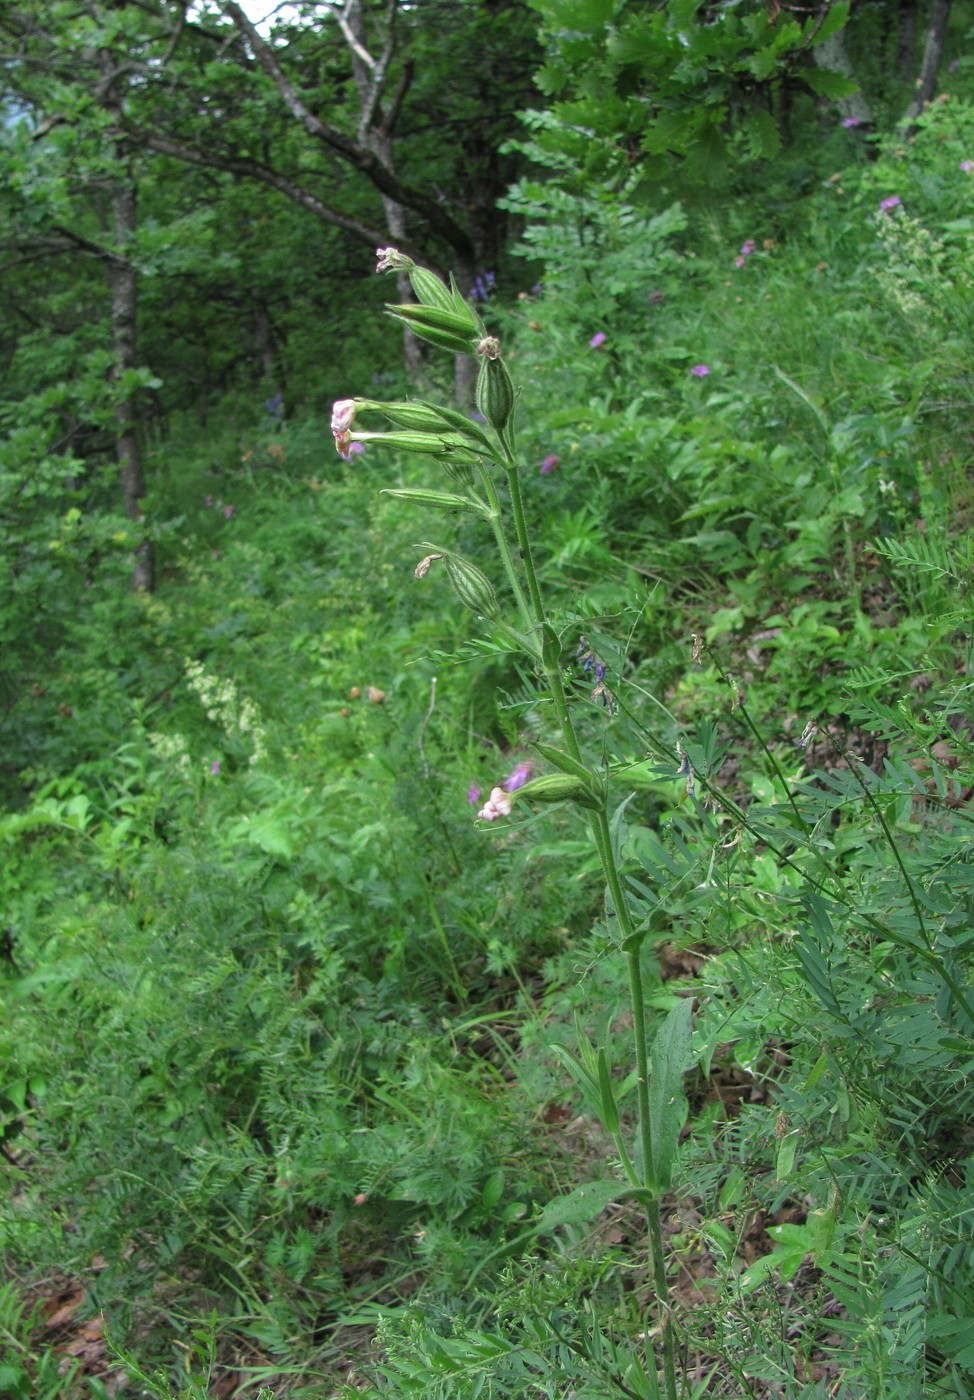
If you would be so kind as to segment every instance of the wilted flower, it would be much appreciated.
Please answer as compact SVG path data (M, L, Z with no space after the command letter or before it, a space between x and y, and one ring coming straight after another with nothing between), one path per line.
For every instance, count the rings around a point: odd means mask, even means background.
M594 349L600 348L605 342L607 338L606 334L602 332L598 332L590 339L590 347Z
M379 260L375 271L380 272L388 270L410 269L415 266L413 260L402 254L393 247L376 249L376 255Z
M477 814L478 818L492 822L498 817L510 815L512 808L512 800L502 787L494 787L486 804Z
M541 474L549 474L561 463L561 457L557 454L552 453L545 457L539 465L539 470Z
M347 458L349 454L349 445L351 440L350 429L355 417L356 407L354 400L343 400L334 402L331 420L331 430L335 440L336 448L340 455Z
M531 778L534 764L528 761L517 764L511 774L504 781L502 785L506 792L513 793L525 785Z
M474 780L469 787L467 796L467 800L470 805L475 805L480 800L481 791Z
M691 367L690 372L691 376L702 378L709 376L710 370L706 364L701 363Z
M880 212L890 212L895 208L901 205L901 199L897 194L884 199L880 202L879 209Z

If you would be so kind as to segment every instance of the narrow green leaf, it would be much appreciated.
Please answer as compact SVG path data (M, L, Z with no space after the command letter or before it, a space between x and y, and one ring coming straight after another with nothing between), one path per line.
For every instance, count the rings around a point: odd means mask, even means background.
M619 1117L609 1070L605 1049L599 1049L598 1054L598 1071L602 1109L601 1115L603 1124L606 1130L611 1136L615 1136L619 1130Z
M559 1197L549 1202L543 1211L537 1228L539 1232L547 1232L563 1225L585 1224L594 1219L604 1211L608 1205L624 1193L625 1189L617 1180L597 1180L581 1186L564 1196Z
M654 1189L661 1191L669 1187L681 1129L685 1120L688 1106L682 1087L684 1074L691 1066L693 1059L691 1028L692 1005L689 999L683 999L667 1016L654 1041L651 1056L650 1110L650 1132L653 1156L652 1171Z

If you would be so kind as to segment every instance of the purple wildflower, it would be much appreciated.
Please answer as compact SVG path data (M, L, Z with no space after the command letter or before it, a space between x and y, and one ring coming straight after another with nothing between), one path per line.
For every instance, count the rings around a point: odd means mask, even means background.
M511 774L503 781L502 788L509 793L513 793L525 785L531 778L534 764L528 761L517 764Z
M539 472L546 475L551 473L560 464L561 460L560 455L552 453L545 457L539 465Z
M968 160L964 160L960 162L959 169L964 172L969 172L974 170L974 161Z
M488 302L495 283L495 276L493 272L488 272L484 274L476 276L474 285L470 290L469 296L471 301L484 303Z
M283 409L283 399L280 392L276 392L273 396L264 401L264 407L268 414L273 417L278 417L281 413Z
M477 411L469 413L470 420L479 423L484 423L487 421L485 415Z
M742 268L745 264L746 258L742 255L738 255L735 260L735 265L738 269Z
M223 514L226 519L230 519L234 513L234 507L231 505L226 505L223 509Z
M205 498L205 505L208 507L212 507L214 504L214 497L211 495L207 495Z
M692 377L703 378L709 376L710 370L706 364L701 363L691 367L689 372Z
M881 201L879 207L879 212L890 212L895 208L901 205L901 198L897 195L893 195Z
M594 349L600 348L605 342L607 338L606 334L602 332L598 332L590 339L590 347Z
M220 773L220 760L214 760L211 765L211 775L216 776Z
M344 455L346 460L350 460L353 456L362 455L365 451L365 444L358 441L350 441L347 451Z
M948 66L948 72L953 73L957 71L960 65L960 59L953 59Z
M755 250L755 243L753 239L747 238L741 248L741 254L744 258L750 256Z
M855 129L862 125L862 121L860 117L851 116L842 120L841 124L843 128L848 130Z
M475 805L479 802L481 795L481 791L475 781L470 783L467 796L467 800L470 805Z

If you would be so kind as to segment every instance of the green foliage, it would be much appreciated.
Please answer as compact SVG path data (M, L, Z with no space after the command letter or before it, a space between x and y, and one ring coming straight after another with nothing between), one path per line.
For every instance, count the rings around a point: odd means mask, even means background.
M0 820L0 1142L13 1188L1 1209L0 1386L15 1396L104 1400L111 1364L158 1400L195 1400L217 1386L270 1395L657 1395L660 1379L639 1360L649 1295L631 1129L639 1105L618 924L603 909L596 851L567 807L549 804L488 833L475 830L466 795L527 760L613 798L613 838L635 910L655 1067L649 1092L677 1321L704 1394L967 1395L972 1375L971 1131L974 1000L971 975L970 428L970 105L952 96L862 165L846 146L839 178L788 202L785 166L766 194L708 211L676 182L653 196L616 153L634 149L639 29L662 19L575 5L556 49L592 71L585 133L546 113L529 120L533 176L514 185L507 206L521 221L524 297L478 308L512 354L527 518L556 613L536 653L558 657L581 741L581 761L558 746L534 663L500 632L477 642L445 578L417 581L416 500L439 492L438 538L456 559L484 557L484 513L451 513L452 480L374 449L342 464L317 401L356 389L409 399L350 254L227 179L142 172L147 360L167 383L140 389L163 406L149 507L162 568L156 596L130 596L125 577L140 530L117 515L106 451L114 404L98 261L47 277L33 262L3 285L7 326L35 302L60 329L7 329L0 476L3 810ZM3 234L84 212L64 170L85 152L65 130L52 147L13 132ZM64 1362L33 1304L53 1275L76 1280L120 1347L100 1379ZM277 329L275 376L265 372L248 317L263 303ZM600 705L586 655L605 665L615 716ZM700 84L738 82L724 64Z

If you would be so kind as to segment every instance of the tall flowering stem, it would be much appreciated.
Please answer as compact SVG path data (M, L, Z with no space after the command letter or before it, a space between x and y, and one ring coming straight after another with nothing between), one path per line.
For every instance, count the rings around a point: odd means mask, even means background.
M655 1171L649 1096L649 1051L646 1032L646 1013L640 954L641 941L635 937L636 931L615 856L607 810L604 806L587 814L626 953L634 1036L634 1051L637 1074L638 1125L642 1160L642 1184L657 1302L663 1312L661 1328L663 1348L664 1379L668 1400L676 1400L677 1392L674 1331L665 1263L659 1193L654 1189ZM503 463L509 482L512 514L536 623L543 638L551 632L540 589L525 518L517 463L509 458ZM545 675L566 748L573 759L582 760L558 659L543 642L542 652Z
M642 939L632 917L609 822L604 775L584 764L563 679L560 642L545 610L526 520L515 440L516 393L496 338L487 334L482 321L457 290L393 249L382 249L378 270L406 270L419 303L388 310L433 345L452 353L476 356L480 363L475 399L486 428L473 424L457 411L422 402L387 404L342 399L335 406L331 424L338 452L347 460L355 442L389 446L439 461L458 488L453 493L414 487L392 493L432 507L474 511L489 523L523 631L517 632L500 621L494 586L478 566L437 545L415 570L423 577L433 561L440 560L460 601L522 645L543 672L564 746L564 754L537 745L561 771L533 778L528 764L517 781L494 787L478 816L489 823L510 814L514 797L546 801L573 800L586 811L627 965L633 1018L640 1151L635 1169L620 1138L618 1142L626 1171L645 1210L662 1348L666 1400L677 1400L675 1332L665 1267L660 1204L669 1166L654 1159L654 1127L650 1094L650 1058L640 954ZM358 409L383 412L395 427L389 433L360 432L353 423ZM517 553L510 544L495 479L498 466L506 478ZM590 651L598 683L594 694L611 708L611 698L604 684L605 669ZM477 470L485 493L482 500L469 492ZM591 343L599 345L606 337L600 332Z

